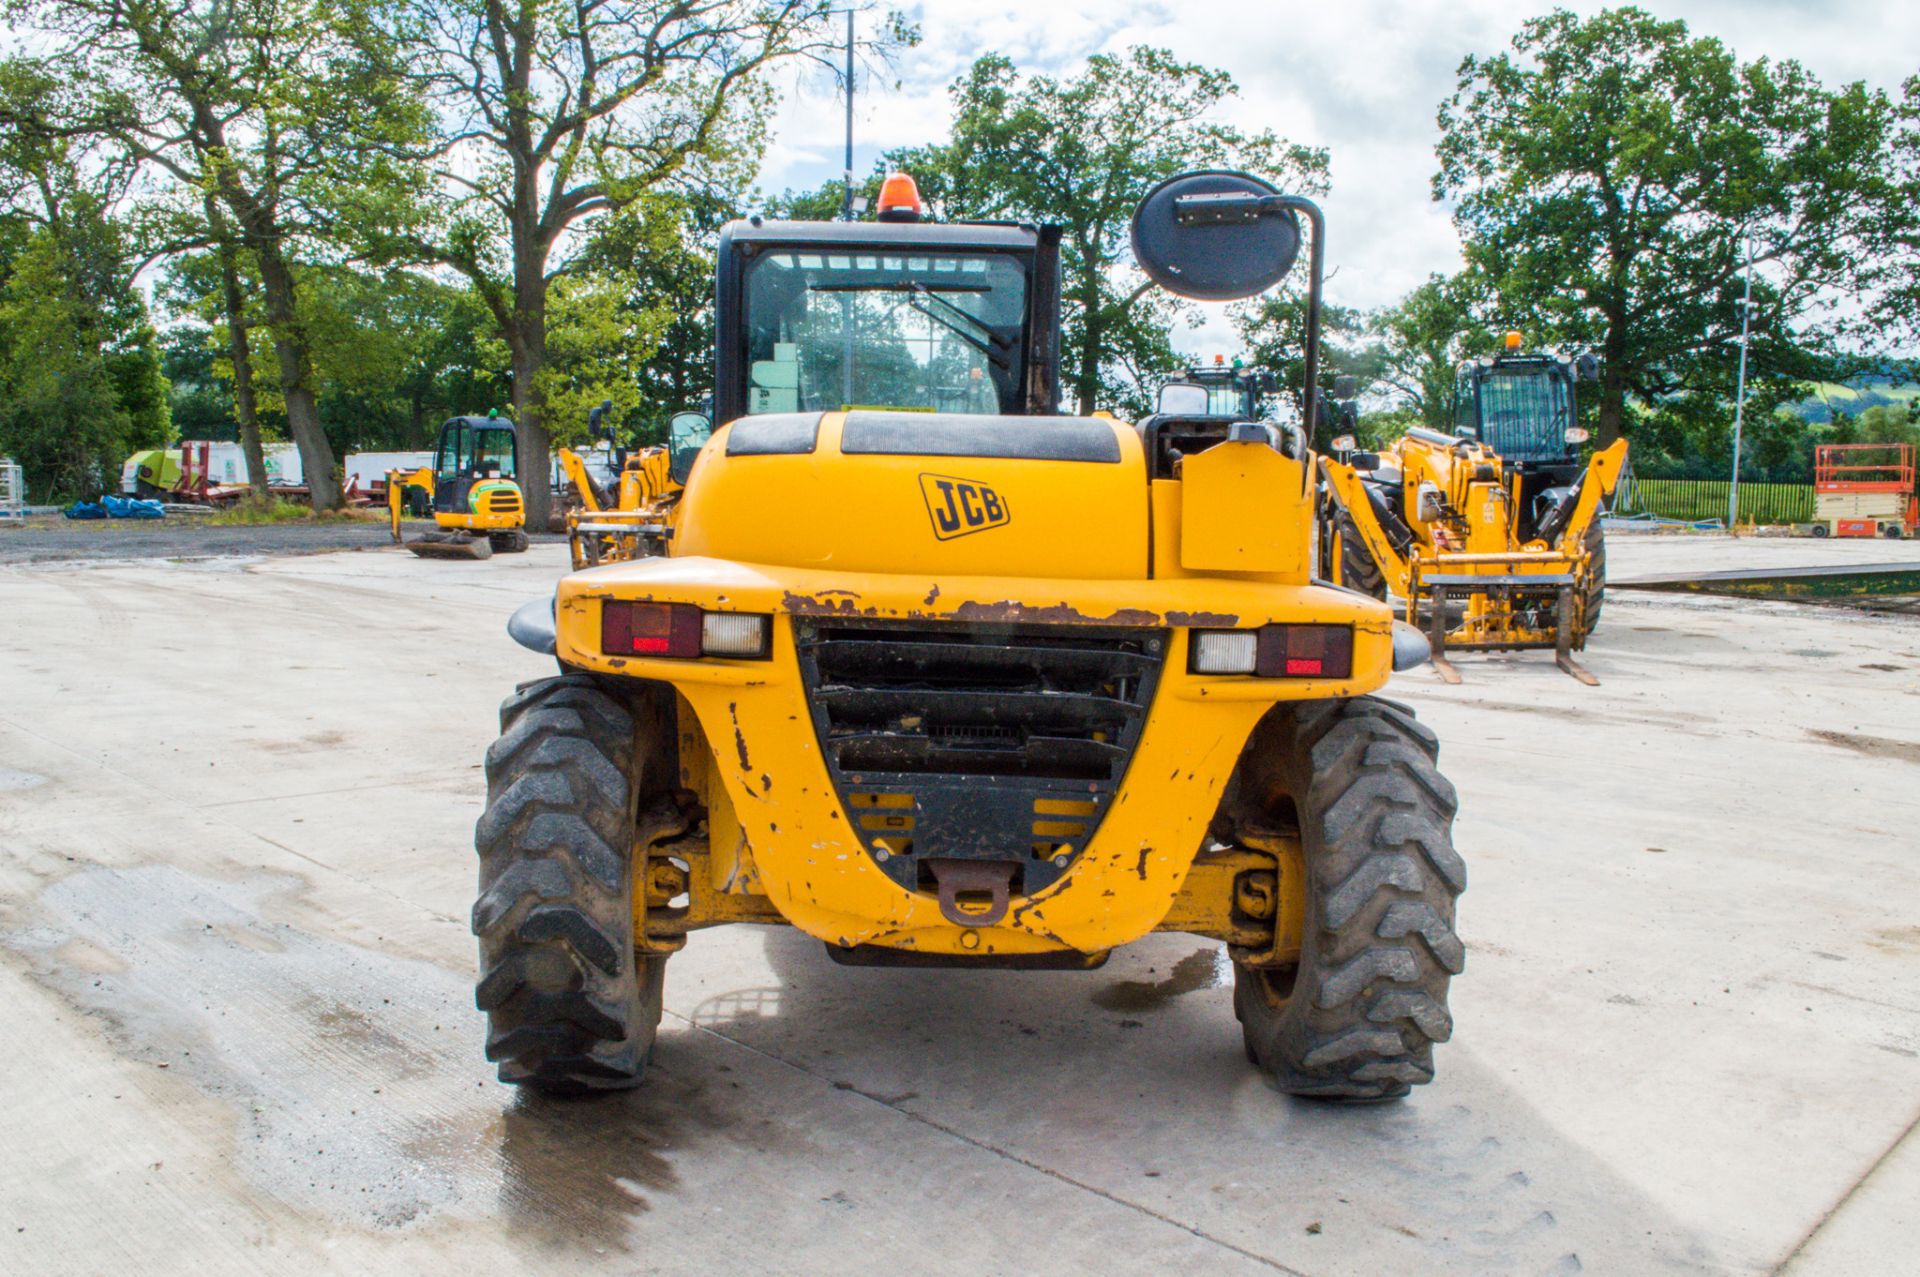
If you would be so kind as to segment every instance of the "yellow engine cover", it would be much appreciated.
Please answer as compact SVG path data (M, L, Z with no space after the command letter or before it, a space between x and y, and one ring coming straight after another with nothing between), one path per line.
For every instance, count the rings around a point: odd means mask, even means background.
M1148 576L1150 514L1143 448L1131 426L1101 418L965 417L857 410L843 413L785 414L744 418L715 433L690 474L671 553L739 562L852 572L931 572L961 576L1017 575L1036 578L1139 579ZM943 455L925 455L929 426L936 424Z

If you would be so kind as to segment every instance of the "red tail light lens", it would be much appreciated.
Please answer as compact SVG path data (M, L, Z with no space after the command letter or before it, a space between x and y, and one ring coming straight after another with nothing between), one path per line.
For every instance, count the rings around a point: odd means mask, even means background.
M1289 625L1275 624L1262 627L1258 633L1255 673L1262 677L1346 679L1352 673L1353 631L1350 625Z
M1189 671L1198 674L1251 674L1261 677L1347 679L1352 675L1353 633L1352 626L1270 624L1255 630L1195 630L1190 645Z
M602 650L605 654L623 656L638 655L692 659L701 656L702 636L702 613L694 605L605 601L602 606Z

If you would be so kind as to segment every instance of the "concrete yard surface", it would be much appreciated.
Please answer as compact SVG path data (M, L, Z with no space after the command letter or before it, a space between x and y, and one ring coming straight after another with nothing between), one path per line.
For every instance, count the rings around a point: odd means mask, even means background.
M473 831L498 701L552 664L511 644L503 621L564 571L561 546L481 563L425 562L397 550L270 559L0 566L0 990L9 1047L0 1057L0 1272L36 1273L464 1272L499 1263L537 1272L1300 1273L1887 1273L1920 1271L1920 914L1920 620L1795 605L1615 592L1584 659L1602 685L1582 687L1541 654L1459 658L1459 687L1417 670L1389 686L1439 732L1471 878L1459 919L1469 950L1436 1080L1402 1103L1344 1109L1279 1096L1244 1061L1223 952L1195 937L1155 936L1087 974L843 969L797 932L739 927L699 933L668 966L665 1021L646 1086L611 1100L564 1103L521 1097L492 1079L472 998ZM1673 571L1669 538L1617 537L1614 573ZM1689 551L1734 567L1744 544Z

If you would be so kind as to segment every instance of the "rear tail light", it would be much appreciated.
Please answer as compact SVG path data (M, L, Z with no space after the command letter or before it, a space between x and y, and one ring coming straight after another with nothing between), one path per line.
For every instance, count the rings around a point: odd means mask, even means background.
M1262 677L1346 679L1352 675L1353 630L1351 626L1270 624L1257 630L1193 631L1188 669L1199 674L1252 674Z
M771 618L763 614L706 613L691 604L607 601L602 604L602 652L608 655L691 659L703 656L761 659L770 656Z

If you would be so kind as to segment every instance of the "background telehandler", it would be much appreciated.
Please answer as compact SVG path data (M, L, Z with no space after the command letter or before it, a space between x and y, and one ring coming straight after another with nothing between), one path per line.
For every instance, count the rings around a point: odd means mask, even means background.
M635 1086L655 1044L667 960L695 929L733 922L791 925L819 939L838 962L890 966L1087 968L1154 930L1199 934L1227 945L1248 1057L1286 1092L1351 1100L1392 1099L1433 1076L1432 1048L1451 1034L1447 984L1465 960L1453 919L1466 871L1450 840L1456 795L1435 767L1439 744L1407 707L1371 695L1426 646L1381 601L1316 582L1318 483L1305 432L1232 414L1159 413L1139 423L1059 415L1059 231L1040 225L922 223L911 184L896 176L883 187L878 223L734 222L721 232L717 266L716 419L671 511L664 552L571 574L509 623L518 642L557 658L559 675L524 684L501 706L502 735L486 754L487 806L476 828L481 1007L502 1080L556 1092ZM1316 206L1245 175L1207 171L1170 180L1147 195L1133 221L1136 260L1160 286L1214 301L1258 294L1286 275L1312 227L1304 403L1313 421L1324 225Z
M1582 461L1586 431L1577 424L1576 381L1592 375L1592 359L1511 353L1465 363L1456 386L1454 436L1416 427L1378 452L1356 451L1351 435L1335 440L1336 456L1320 458L1330 500L1328 563L1334 579L1378 597L1400 599L1408 622L1426 625L1436 669L1447 682L1460 681L1446 651L1553 648L1559 666L1586 684L1598 682L1574 657L1598 622L1605 589L1605 544L1600 517L1627 461L1624 439ZM1505 347L1517 353L1521 334L1509 332Z
M612 406L608 401L590 413L590 452L562 449L555 454L579 502L566 512L571 554L576 569L666 552L667 528L694 459L710 432L710 421L703 413L683 412L669 420L669 444L630 451L619 444L605 418ZM611 489L595 479L588 458L600 461L602 469L614 479Z
M450 419L441 426L433 468L388 471L386 490L392 540L401 544L403 512L421 516L431 513L437 529L403 543L415 554L424 557L487 559L495 552L524 552L530 543L524 528L524 498L519 482L517 438L511 421L495 417L462 416Z

